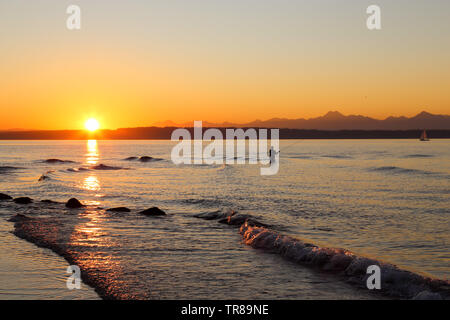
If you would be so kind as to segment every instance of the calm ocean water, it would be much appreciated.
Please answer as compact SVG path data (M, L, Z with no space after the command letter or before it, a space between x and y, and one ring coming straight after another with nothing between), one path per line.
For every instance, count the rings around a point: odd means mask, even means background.
M0 219L5 221L18 212L33 218L33 238L43 238L53 250L79 265L92 285L97 286L104 295L120 298L190 299L257 299L380 298L367 290L356 288L333 274L322 272L297 264L267 250L252 248L243 241L239 230L213 220L197 219L195 215L233 210L253 217L277 232L321 246L347 249L360 256L373 258L425 276L448 280L450 276L450 140L435 140L427 142L412 140L298 140L281 142L280 169L276 176L260 176L259 165L175 165L170 161L171 141L0 141L0 191L15 197L27 196L36 200L30 205L20 205L9 202L0 202ZM74 196L88 206L84 209L71 211L58 204L38 203L44 199L64 202ZM154 206L163 209L169 215L161 218L146 217L136 212ZM123 160L132 156L153 156L157 161L142 162ZM132 209L131 213L110 213L103 209L121 206ZM52 158L74 161L62 163L47 163L43 160ZM101 170L100 163L118 170ZM43 174L49 178L37 181Z

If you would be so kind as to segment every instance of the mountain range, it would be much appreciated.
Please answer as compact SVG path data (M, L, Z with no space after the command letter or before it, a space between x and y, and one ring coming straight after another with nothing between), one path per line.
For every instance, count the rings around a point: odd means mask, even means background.
M225 122L219 123L203 122L203 127L216 127L220 128L227 127L254 127L273 128L304 129L309 130L313 129L320 130L414 130L418 129L437 130L446 130L450 129L450 115L438 115L429 113L424 111L410 118L402 116L400 117L389 117L383 120L376 119L360 115L344 115L337 111L331 111L320 117L306 119L302 118L297 119L275 118L263 121L257 120L247 123L241 124ZM193 121L179 124L172 121L157 122L153 125L157 127L193 127Z

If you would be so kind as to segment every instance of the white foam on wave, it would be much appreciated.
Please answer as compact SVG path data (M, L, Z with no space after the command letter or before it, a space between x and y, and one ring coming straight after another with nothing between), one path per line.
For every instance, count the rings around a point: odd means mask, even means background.
M366 286L366 280L370 274L367 274L367 268L371 265L379 265L381 272L381 292L388 295L403 298L420 298L424 296L436 299L442 298L446 299L450 299L450 282L437 279L433 279L408 271L400 269L396 266L372 259L358 256L349 251L344 249L328 248L324 248L287 236L283 236L272 230L267 228L250 224L246 222L240 228L240 232L245 243L255 248L262 249L275 253L277 253L290 260L303 265L307 265L344 276L349 281L354 284L358 285L362 288Z

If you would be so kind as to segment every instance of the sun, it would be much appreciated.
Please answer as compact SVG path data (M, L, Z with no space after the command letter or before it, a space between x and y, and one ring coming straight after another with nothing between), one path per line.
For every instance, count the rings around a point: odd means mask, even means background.
M91 118L92 119L88 119L85 123L85 127L87 130L92 132L98 130L100 126L99 122L95 119Z

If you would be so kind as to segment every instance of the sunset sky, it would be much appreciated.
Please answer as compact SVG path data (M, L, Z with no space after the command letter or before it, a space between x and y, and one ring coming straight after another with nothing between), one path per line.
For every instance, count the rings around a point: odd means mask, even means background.
M402 115L411 116L425 110L433 113L450 114L450 1L446 0L339 0L302 1L286 0L210 0L106 1L94 0L60 1L0 0L0 130L14 128L41 129L81 129L88 118L97 118L104 128L144 126L164 120L179 122L198 120L217 122L228 121L242 123L257 119L315 117L333 109L346 114L361 114L379 118ZM369 31L366 27L366 7L376 3L382 8L382 31ZM66 28L66 9L71 3L81 6L82 30L70 31Z

